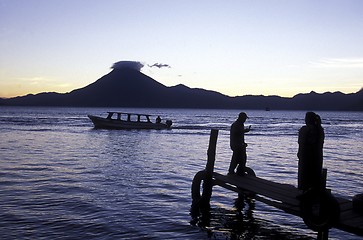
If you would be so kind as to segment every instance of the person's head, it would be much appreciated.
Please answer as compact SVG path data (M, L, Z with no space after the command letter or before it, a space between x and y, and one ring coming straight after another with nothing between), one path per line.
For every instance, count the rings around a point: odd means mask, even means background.
M306 125L315 125L316 121L316 114L313 112L307 112L305 116L305 121Z
M317 114L316 113L315 123L317 126L321 126L322 122L320 116Z
M244 112L240 112L238 118L239 121L245 122L248 117L246 113Z

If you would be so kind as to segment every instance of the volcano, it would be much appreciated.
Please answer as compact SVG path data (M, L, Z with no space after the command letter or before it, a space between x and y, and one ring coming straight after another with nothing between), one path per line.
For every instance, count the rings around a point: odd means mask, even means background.
M114 69L108 74L102 77L95 82L83 88L75 90L69 93L67 105L77 106L118 107L160 107L164 108L169 107L191 107L195 106L208 108L211 106L217 106L221 107L229 101L229 97L216 92L199 89L192 89L183 85L179 85L172 87L168 87L158 82L152 78L134 69L125 68L121 69Z
M157 108L204 108L227 109L263 109L270 108L274 110L327 110L350 111L363 111L363 88L356 93L348 94L344 94L340 92L319 94L314 92L306 94L299 94L291 98L287 98L276 96L244 96L232 97L213 91L197 88L190 88L181 84L170 87L165 86L152 78L144 74L137 69L124 67L122 68L116 68L93 83L85 87L63 94L53 92L49 93L31 94L24 96L7 99L0 99L0 105L37 106L56 106L79 107L112 107Z
M231 98L217 92L200 89L193 89L183 85L168 87L160 83L137 70L130 68L116 68L88 86L64 94L56 93L41 93L35 95L31 94L24 96L3 100L3 105L57 106L92 107L139 107L166 108L170 107L195 108L212 108L210 107L222 108L230 104Z

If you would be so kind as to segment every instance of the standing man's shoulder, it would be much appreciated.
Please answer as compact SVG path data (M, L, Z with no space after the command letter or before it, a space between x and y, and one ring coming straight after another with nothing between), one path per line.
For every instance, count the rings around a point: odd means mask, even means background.
M303 126L299 129L299 133L304 133L308 131L308 127L307 126Z
M231 130L236 128L238 124L236 120L235 122L233 122L231 126Z

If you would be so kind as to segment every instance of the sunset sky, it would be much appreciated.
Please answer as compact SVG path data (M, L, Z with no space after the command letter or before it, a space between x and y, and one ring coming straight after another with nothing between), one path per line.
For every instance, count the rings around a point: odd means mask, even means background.
M90 84L109 72L113 63L121 61L137 61L143 64L142 72L167 86L173 86L180 83L188 86L218 91L230 96L252 95L275 95L290 97L298 93L337 91L347 93L358 92L363 86L363 1L359 0L219 0L194 1L138 0L0 0L0 97L10 97L42 92L67 92Z

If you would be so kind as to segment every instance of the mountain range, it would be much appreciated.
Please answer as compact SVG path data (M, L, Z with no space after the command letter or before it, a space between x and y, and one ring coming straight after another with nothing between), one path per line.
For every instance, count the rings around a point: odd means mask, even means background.
M181 84L169 88L137 70L129 68L116 68L88 86L74 90L68 93L57 93L53 92L34 94L6 99L0 99L0 105L13 106L58 106L81 107L132 107L155 108L199 108L230 109L259 109L288 110L321 110L344 111L363 111L363 88L356 93L348 94L344 94L340 92L318 94L314 92L306 94L298 94L291 98L275 96L257 96L251 95L232 97L213 91L197 88L191 88Z

